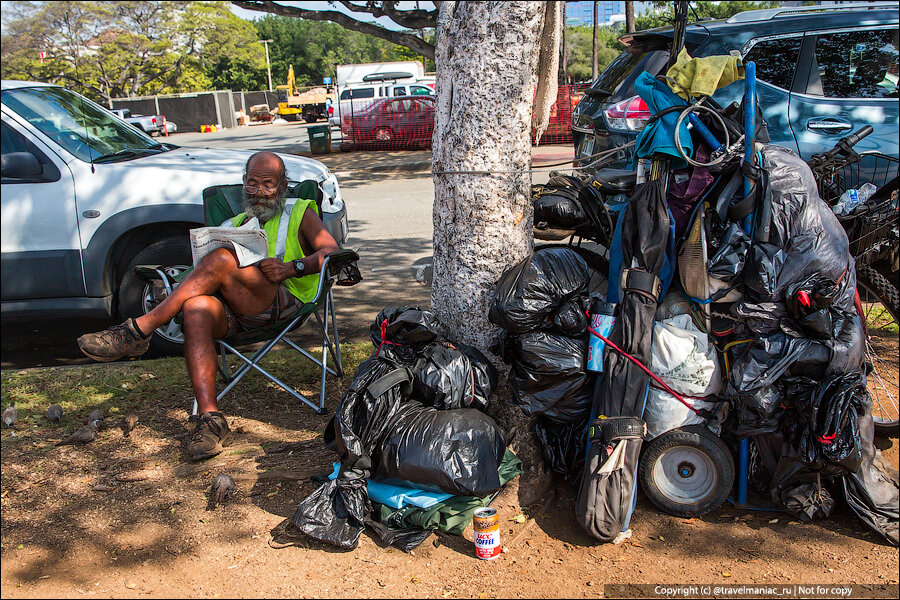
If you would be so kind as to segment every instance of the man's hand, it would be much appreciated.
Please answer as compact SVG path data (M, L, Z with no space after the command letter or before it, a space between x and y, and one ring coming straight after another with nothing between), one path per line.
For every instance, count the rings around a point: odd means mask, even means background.
M268 280L276 284L279 284L289 278L296 276L296 270L291 262L284 262L275 258L266 258L258 263L258 266Z

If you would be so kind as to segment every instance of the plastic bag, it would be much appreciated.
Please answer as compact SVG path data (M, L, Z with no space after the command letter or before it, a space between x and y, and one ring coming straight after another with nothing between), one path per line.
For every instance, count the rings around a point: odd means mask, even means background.
M416 364L414 371L414 386L416 398L437 409L476 408L483 411L487 408L490 397L497 384L498 375L495 368L480 351L473 347L460 344L435 344L426 348L424 355Z
M547 463L552 471L562 476L565 481L572 482L577 482L582 471L586 455L587 436L589 417L574 423L557 423L539 415L535 420L534 427L541 449Z
M578 191L570 187L554 187L545 191L534 203L534 227L540 230L549 228L570 229L575 229L586 224L586 218L578 197Z
M816 384L809 393L786 394L785 401L790 403L797 412L797 420L789 420L798 430L799 436L797 448L800 457L805 463L818 470L826 469L829 474L853 473L858 471L862 462L862 449L858 423L859 415L865 413L872 405L866 389L866 379L862 372L858 371L843 375L836 375ZM801 382L807 386L815 382L805 379Z
M433 533L432 531L413 528L395 528L367 518L365 523L378 537L382 543L393 546L408 554L419 546Z
M512 366L509 376L509 384L512 403L517 405L528 415L542 415L556 422L571 423L587 417L593 399L594 376L586 370L587 336L572 337L539 331L512 337L509 341Z
M715 347L709 344L708 336L697 329L689 315L679 315L654 324L654 336L651 348L651 370L676 392L688 396L713 396L721 390L720 371ZM648 440L674 428L705 423L706 419L694 412L669 393L651 383L643 416L647 424ZM685 398L695 409L715 411L720 403L692 398Z
M370 328L370 336L374 345L380 351L386 351L388 357L405 362L412 362L426 345L437 340L440 336L440 325L434 314L429 311L417 306L410 307L389 307L380 311Z
M578 295L586 295L590 278L590 271L585 261L575 252L567 248L547 248L538 251L503 274L499 280L490 304L488 318L490 322L516 335L542 329L553 329L552 316L572 298Z
M728 283L732 282L743 270L747 252L750 244L749 237L739 224L731 224L721 239L719 249L707 263L707 272L710 277Z
M303 533L315 539L326 542L345 549L355 549L365 525L365 519L372 509L365 488L365 479L358 477L348 478L340 477L323 483L300 503L290 521Z
M504 455L506 443L504 433L492 418L479 411L471 409L439 410L414 402L402 404L387 424L387 431L380 448L375 473L380 479L389 483L406 484L426 490L468 496L484 496L500 488L498 469Z

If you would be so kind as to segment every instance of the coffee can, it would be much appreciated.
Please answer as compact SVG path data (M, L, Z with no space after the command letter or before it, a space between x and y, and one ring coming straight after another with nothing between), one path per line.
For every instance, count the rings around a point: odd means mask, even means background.
M473 517L474 539L476 556L480 559L487 560L491 560L500 555L502 549L500 544L499 521L499 516L497 510L489 507L485 507L476 510Z

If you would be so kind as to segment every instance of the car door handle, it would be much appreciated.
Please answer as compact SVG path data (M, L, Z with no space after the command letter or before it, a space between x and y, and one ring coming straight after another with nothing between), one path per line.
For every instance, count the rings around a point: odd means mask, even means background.
M814 132L829 133L837 133L853 129L853 124L846 121L832 118L824 118L822 119L814 119L807 121L806 125L807 129Z

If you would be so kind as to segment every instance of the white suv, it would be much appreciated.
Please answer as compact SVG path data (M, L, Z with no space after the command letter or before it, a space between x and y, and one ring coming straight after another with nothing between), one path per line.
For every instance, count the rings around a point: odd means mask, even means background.
M2 223L0 305L3 316L58 315L112 317L138 316L145 310L148 288L131 273L135 264L159 264L178 271L191 263L187 230L204 225L203 190L215 185L240 184L250 151L186 148L155 141L90 100L61 87L42 83L2 81L2 145ZM336 179L321 162L307 158L282 154L291 182L315 181L325 225L340 244L348 234L347 214ZM160 354L180 350L180 329L173 325L154 334L153 347Z

